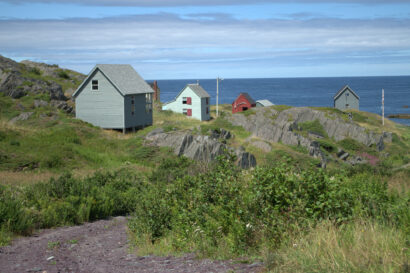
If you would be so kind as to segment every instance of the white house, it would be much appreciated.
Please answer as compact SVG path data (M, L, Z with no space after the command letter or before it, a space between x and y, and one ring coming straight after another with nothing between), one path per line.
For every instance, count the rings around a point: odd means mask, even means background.
M194 118L198 119L202 121L210 119L210 95L198 84L189 84L184 88L182 89L175 99L169 102L163 104L162 110L170 110L174 112L181 113Z

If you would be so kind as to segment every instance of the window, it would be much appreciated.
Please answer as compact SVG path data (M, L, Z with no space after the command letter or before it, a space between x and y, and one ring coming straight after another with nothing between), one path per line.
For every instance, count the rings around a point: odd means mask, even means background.
M152 93L147 93L145 94L146 100L146 113L151 113L152 111Z
M92 90L97 91L98 91L98 80L92 80Z
M186 115L187 115L188 109L183 109L183 114Z
M210 104L209 103L209 98L206 98L206 105Z
M182 104L186 104L191 105L192 104L192 100L191 97L183 97L182 100Z
M209 114L209 109L210 108L206 107L206 114Z
M135 104L134 97L133 95L131 98L131 104L134 105Z

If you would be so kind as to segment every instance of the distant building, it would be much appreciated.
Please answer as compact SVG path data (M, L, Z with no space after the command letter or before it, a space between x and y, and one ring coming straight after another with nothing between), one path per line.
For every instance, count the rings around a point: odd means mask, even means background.
M153 90L154 92L153 97L153 99L155 102L159 102L160 100L160 87L159 89L158 84L156 80L151 83L148 83Z
M266 107L273 106L274 104L268 100L264 99L266 100L257 100L256 103L256 107Z
M256 102L250 97L248 93L240 93L239 95L232 104L232 113L240 112L245 111L253 107L256 107Z
M163 104L162 110L170 110L177 113L181 113L186 115L186 116L195 118L202 121L210 120L210 95L198 84L189 84L182 89L175 99L169 102Z
M336 108L340 110L354 109L359 110L359 103L360 97L347 85L345 86L339 90L334 97L334 108Z
M76 117L97 126L104 128L117 129L122 129L124 133L126 129L142 127L152 125L153 121L152 114L152 97L153 91L150 87L130 65L114 64L98 64L92 70L87 77L74 93L73 96L76 106Z

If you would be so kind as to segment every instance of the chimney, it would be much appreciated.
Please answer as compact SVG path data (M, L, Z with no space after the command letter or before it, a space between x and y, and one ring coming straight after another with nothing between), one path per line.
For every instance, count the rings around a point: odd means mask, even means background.
M160 91L158 87L157 81L154 81L153 83L154 97L154 101L159 101L160 99Z

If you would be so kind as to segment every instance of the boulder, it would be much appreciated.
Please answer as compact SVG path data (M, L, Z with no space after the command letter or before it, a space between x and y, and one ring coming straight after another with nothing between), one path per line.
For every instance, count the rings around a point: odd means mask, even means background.
M34 106L35 108L44 107L48 105L48 102L47 102L43 100L34 100Z
M10 120L11 123L14 123L18 121L23 121L29 119L33 114L33 112L25 112L15 117Z
M150 144L158 146L164 146L171 147L175 155L181 156L185 156L194 160L197 160L205 162L210 162L216 159L220 155L221 155L227 151L233 151L237 156L237 165L243 168L248 168L256 166L256 160L254 156L240 149L233 149L213 138L209 136L199 135L194 135L189 132L178 131L172 132L165 132L160 127L147 134L145 138Z
M260 149L265 152L270 152L272 150L271 146L267 143L266 142L257 140L258 141L255 141L251 142L251 145L255 147Z
M217 139L221 139L226 140L231 139L233 136L230 131L228 131L222 128L218 129L211 130L210 134L211 138Z
M345 161L349 156L349 153L345 152L343 149L339 149L337 153L337 157L340 159Z
M73 113L74 111L73 107L67 104L67 102L63 101L56 100L52 100L50 103L50 104L58 109L59 109L69 114L69 113Z
M58 84L54 82L52 82L49 87L49 92L51 100L67 101L67 99L64 94L62 89L61 85Z

